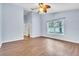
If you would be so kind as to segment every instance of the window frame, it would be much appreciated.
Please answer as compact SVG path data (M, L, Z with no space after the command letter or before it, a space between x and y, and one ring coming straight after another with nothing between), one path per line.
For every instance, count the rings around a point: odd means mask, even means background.
M64 20L53 20L49 20L49 22L48 20L46 24L47 28L47 34L53 34L56 35L54 34L59 35L64 35ZM50 22L55 22L56 21L56 22L60 21L62 24L62 33L55 32L51 33L48 31L48 27L49 29L48 24ZM55 30L57 28L54 28L54 32Z

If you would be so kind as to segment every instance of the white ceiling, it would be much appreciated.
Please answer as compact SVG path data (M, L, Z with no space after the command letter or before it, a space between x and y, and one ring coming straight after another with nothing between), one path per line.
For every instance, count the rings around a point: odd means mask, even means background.
M48 11L48 13L58 12L63 11L76 9L79 9L79 3L47 3L52 6L51 7ZM30 11L31 11L31 8L35 8L39 5L36 3L13 3L16 5L23 7L25 10Z

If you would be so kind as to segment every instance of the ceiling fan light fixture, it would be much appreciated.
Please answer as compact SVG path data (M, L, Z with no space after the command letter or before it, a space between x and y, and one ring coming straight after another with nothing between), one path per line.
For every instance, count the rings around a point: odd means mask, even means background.
M41 13L47 13L47 9L40 8L39 11Z
M52 7L49 5L47 5L43 3L39 3L39 12L43 13L47 13L49 7L50 8Z
M51 8L51 6L47 4L43 3L39 3L37 8L31 8L32 11L36 10L38 13L47 13L49 8Z

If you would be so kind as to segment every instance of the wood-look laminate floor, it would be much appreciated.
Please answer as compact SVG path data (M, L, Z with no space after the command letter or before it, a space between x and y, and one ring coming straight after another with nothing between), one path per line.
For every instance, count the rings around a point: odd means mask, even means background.
M31 39L27 38L25 39L27 40L22 40L13 42L5 43L2 45L2 48L0 48L0 55L3 56L79 56L79 44L72 43L58 40L46 38L44 37L41 37L37 38L32 38L34 39L30 38Z

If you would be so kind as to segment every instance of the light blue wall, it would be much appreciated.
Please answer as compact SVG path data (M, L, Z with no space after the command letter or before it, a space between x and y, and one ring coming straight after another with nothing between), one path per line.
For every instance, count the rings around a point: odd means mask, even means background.
M1 43L2 37L2 4L0 4L0 46L2 42Z
M64 40L75 42L78 42L79 44L79 25L78 27L79 23L79 10L73 10L71 11L66 11L57 13L53 13L49 14L41 15L42 19L42 32L43 36L46 36L59 39ZM66 18L61 20L64 20L64 35L48 34L47 32L47 28L46 24L47 26L46 22L49 20L61 18L64 17Z
M37 13L32 13L32 37L33 37L41 36L41 20L39 19L41 19L39 14Z
M3 26L2 31L2 39L3 37L2 41L5 42L14 41L23 39L24 23L24 12L23 8L20 7L15 5L9 4L3 4L3 21L2 28Z
M32 14L33 13L29 12L25 15L24 16L24 23L26 24L27 23L31 23L32 21Z

